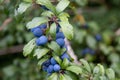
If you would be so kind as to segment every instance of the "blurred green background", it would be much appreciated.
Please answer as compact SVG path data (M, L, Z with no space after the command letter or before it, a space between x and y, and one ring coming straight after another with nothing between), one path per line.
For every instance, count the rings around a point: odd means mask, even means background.
M71 23L74 27L74 37L71 41L71 45L72 45L74 51L78 57L80 60L80 58L84 58L90 62L95 64L100 63L104 65L106 67L110 67L115 70L116 75L119 79L120 77L120 0L69 0L72 2L66 10L70 15L70 19L69 17ZM41 12L43 11L38 5L34 5L30 8L23 14L16 17L14 16L15 14L15 10L22 1L28 1L26 0L0 0L0 64L0 80L44 80L45 77L47 77L45 73L39 71L36 65L36 60L31 59L26 59L22 54L22 49L24 45L25 44L33 38L33 35L27 30L25 26L27 22L31 20L32 18L36 16L40 16ZM58 0L53 0L56 1Z

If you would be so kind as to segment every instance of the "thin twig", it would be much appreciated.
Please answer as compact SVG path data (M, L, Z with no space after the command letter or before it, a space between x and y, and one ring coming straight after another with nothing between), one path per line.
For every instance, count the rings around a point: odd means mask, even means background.
M69 41L66 39L65 40L65 44L67 47L68 51L67 51L69 55L73 58L75 63L80 64L80 62L79 62L77 57L74 52L71 46Z
M19 53L23 51L23 49L24 45L18 45L16 46L15 46L8 48L0 50L0 55L4 55L8 54Z
M117 36L120 36L120 27L115 33Z
M4 29L3 28L7 26L12 20L12 18L7 18L0 27L0 31Z

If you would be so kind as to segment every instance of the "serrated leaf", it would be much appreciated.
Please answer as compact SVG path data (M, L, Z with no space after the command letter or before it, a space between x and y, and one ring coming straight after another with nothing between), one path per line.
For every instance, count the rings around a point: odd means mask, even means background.
M18 8L15 13L15 15L21 14L25 12L27 9L28 8L29 8L31 4L29 3L20 3L20 4Z
M49 60L48 59L47 56L46 58L43 58L38 61L38 64L40 70L42 65L45 61Z
M61 12L69 5L70 1L68 0L62 0L57 4L56 9L59 14Z
M60 55L60 50L61 52L60 46L54 41L53 40L50 44L49 42L47 46L57 54Z
M115 71L114 73L113 69L110 68L106 70L106 73L108 77L110 80L114 80L115 76Z
M50 30L49 31L52 37L55 38L56 38L56 29L57 27L55 23L54 23L50 26Z
M80 59L80 60L84 66L85 69L89 72L91 72L91 70L90 66L86 60L82 59Z
M58 76L57 73L52 73L52 75L48 77L48 79L46 80L58 80Z
M53 12L56 13L55 7L54 7L50 1L51 0L37 0L36 3L39 4L43 5Z
M64 70L66 67L68 67L69 64L69 60L66 58L65 57L61 65Z
M36 55L38 60L39 59L45 55L49 52L49 49L45 48L39 48L35 50L34 55L35 57Z
M78 66L70 66L66 68L66 70L70 71L76 74L82 74L82 69Z
M30 29L38 26L42 24L47 22L48 20L48 18L46 17L36 17L31 20L33 21L28 22L26 26L29 30Z
M87 43L89 47L94 48L96 47L96 41L92 36L88 35L86 41L87 39Z
M71 24L68 23L70 22L65 21L67 22L61 22L59 23L62 29L62 31L67 39L71 40L73 37L73 28Z
M44 11L44 13L43 11L41 15L44 16L51 17L55 14L50 11Z
M33 39L26 44L23 49L23 55L26 56L30 54L31 54L31 53L36 45L35 42L36 38Z

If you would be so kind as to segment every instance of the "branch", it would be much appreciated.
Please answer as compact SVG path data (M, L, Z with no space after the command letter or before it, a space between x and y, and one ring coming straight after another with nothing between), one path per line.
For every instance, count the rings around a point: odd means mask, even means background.
M16 53L22 52L23 50L24 45L19 45L5 49L0 50L0 55L3 55Z
M115 33L117 36L120 36L120 27Z
M67 51L69 55L73 58L75 63L80 64L80 62L79 62L77 57L74 52L71 46L69 41L66 39L65 40L65 44L67 47L68 51Z
M7 26L12 20L12 18L7 18L0 27L0 31L4 29L3 28Z

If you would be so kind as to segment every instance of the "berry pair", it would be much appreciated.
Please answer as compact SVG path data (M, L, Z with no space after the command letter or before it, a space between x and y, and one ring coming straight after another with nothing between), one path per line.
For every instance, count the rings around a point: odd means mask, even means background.
M48 41L48 39L44 34L44 32L47 27L47 25L45 24L43 24L41 25L31 29L31 32L35 35L33 36L37 37L36 41L36 45L39 46L45 45Z
M65 44L64 38L66 37L64 36L63 32L60 32L60 26L57 26L56 37L56 41L58 45L62 48Z

